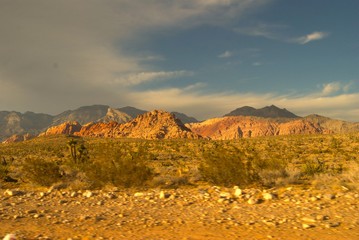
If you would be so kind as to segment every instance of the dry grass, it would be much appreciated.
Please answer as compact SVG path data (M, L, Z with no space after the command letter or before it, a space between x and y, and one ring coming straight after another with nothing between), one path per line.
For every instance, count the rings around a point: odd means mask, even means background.
M153 140L80 138L75 140L86 148L86 161L74 161L73 156L68 146L71 137L60 136L43 137L20 143L0 145L0 159L11 160L7 166L0 165L0 181L4 181L4 177L11 177L18 180L20 186L28 182L40 185L47 186L59 181L67 183L74 189L91 188L102 188L108 185L114 185L122 187L143 186L176 187L206 181L210 183L229 186L234 185L247 186L252 184L267 187L279 186L312 182L317 186L332 183L358 189L359 134L348 134L346 135L327 135L289 136L267 137L226 141L190 140ZM37 176L42 176L51 171L54 179L37 179Z

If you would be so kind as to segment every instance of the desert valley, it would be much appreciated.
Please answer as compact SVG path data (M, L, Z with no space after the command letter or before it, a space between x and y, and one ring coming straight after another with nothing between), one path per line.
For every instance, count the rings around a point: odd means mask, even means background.
M94 105L67 111L55 116L34 113L0 112L1 117L0 176L1 199L0 212L0 233L4 236L9 233L15 234L18 239L348 239L359 239L358 205L359 195L359 124L332 119L314 114L305 117L301 117L272 105L260 109L241 107L221 117L199 121L182 113L154 110L149 112L130 107L116 109L101 105Z

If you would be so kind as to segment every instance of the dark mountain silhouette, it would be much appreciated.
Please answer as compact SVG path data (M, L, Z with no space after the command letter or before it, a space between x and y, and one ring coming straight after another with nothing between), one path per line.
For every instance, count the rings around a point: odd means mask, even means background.
M258 109L256 109L252 107L247 106L235 109L229 113L224 115L225 116L251 116L267 118L298 118L300 117L292 113L286 109L285 108L281 109L273 105Z

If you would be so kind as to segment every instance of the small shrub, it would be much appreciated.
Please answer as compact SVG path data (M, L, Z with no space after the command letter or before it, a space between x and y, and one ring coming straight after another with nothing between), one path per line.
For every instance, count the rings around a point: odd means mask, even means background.
M29 158L24 160L22 167L22 171L25 178L27 180L33 183L37 184L41 186L50 186L55 183L61 180L60 168L59 167L56 163L52 161L48 161L38 158L33 159Z
M255 183L258 179L258 175L254 172L250 161L246 160L244 154L238 150L234 152L220 147L216 145L214 151L208 151L203 154L204 160L199 169L204 179L205 180L218 185L231 186L236 185L240 186L244 186Z
M317 159L315 160L306 161L304 165L302 170L303 174L308 176L312 176L323 173L325 172L326 168L325 162L321 161Z
M151 169L147 166L145 162L138 158L134 158L133 156L123 155L119 153L115 154L112 152L105 156L99 156L95 161L91 163L83 164L78 165L79 169L84 173L86 177L86 181L94 188L100 188L108 184L125 187L142 186L149 180L153 178L153 173Z
M259 174L261 181L262 184L267 187L280 186L285 186L291 184L296 184L300 183L301 172L299 169L295 168L285 167L287 168L275 169L264 169L261 171L259 171Z
M261 182L264 186L269 187L276 185L279 179L283 179L287 177L287 174L285 170L283 169L264 169L260 171L259 170L258 174L261 180Z
M91 184L93 188L99 188L104 186L107 184L111 184L115 186L131 187L135 186L139 186L143 185L146 181L150 179L151 175L152 175L150 169L143 165L140 165L132 162L126 161L118 161L115 163L93 163L86 166L83 169L88 180Z
M357 162L353 162L351 163L350 163L347 170L342 173L341 177L342 183L350 188L357 189L359 190L359 163Z
M0 181L6 178L6 177L8 173L8 166L0 165Z

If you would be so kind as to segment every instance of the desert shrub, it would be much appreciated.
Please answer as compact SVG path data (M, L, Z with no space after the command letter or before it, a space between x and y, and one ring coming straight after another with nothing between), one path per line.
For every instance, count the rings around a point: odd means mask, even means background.
M340 173L338 172L326 172L318 174L317 174L313 177L312 182L311 182L314 187L318 189L340 189L344 187L344 188L351 189L359 189L359 163L354 161L349 164L348 165L347 169Z
M84 172L88 180L94 188L102 187L107 184L111 184L115 186L130 187L137 186L141 186L148 180L152 177L152 173L150 169L145 165L134 161L124 160L115 160L117 161L101 162L97 162L89 164L83 167Z
M302 168L302 172L303 174L308 176L312 176L323 173L325 172L326 168L325 162L321 161L317 159L315 160L309 160L305 162Z
M345 171L341 174L341 178L342 184L347 186L347 187L355 189L359 189L359 162L355 161L354 161L350 163L346 171Z
M287 168L273 169L264 169L258 172L259 177L262 184L267 187L280 186L285 186L291 184L296 184L300 183L301 172L300 169L293 167L285 167Z
M0 181L6 178L6 177L8 173L8 166L2 165L0 165Z
M293 176L291 171L288 167L288 161L282 158L284 156L279 156L275 154L269 158L269 152L265 152L268 154L263 156L256 154L252 158L252 163L254 170L259 176L261 184L267 187L271 187L277 185L281 185L285 182L291 182ZM289 178L286 180L284 179Z
M253 170L251 162L246 159L244 153L238 150L226 149L223 147L218 145L214 145L214 148L210 151L205 151L203 154L204 161L202 163L199 169L204 179L205 180L218 185L231 186L236 185L240 186L244 186L252 184L258 180L258 176Z
M125 151L121 151L117 149L113 149L109 146L103 146L102 151L97 154L99 155L93 156L92 162L79 163L74 166L82 173L86 176L83 179L93 188L100 188L108 184L115 185L113 186L129 187L142 186L153 177L153 171L147 166L146 161L142 159L146 157L144 155L132 152Z
M25 179L30 182L42 186L50 186L55 183L61 180L61 178L60 169L58 164L52 161L48 161L40 158L29 158L25 159L22 165L22 172Z

